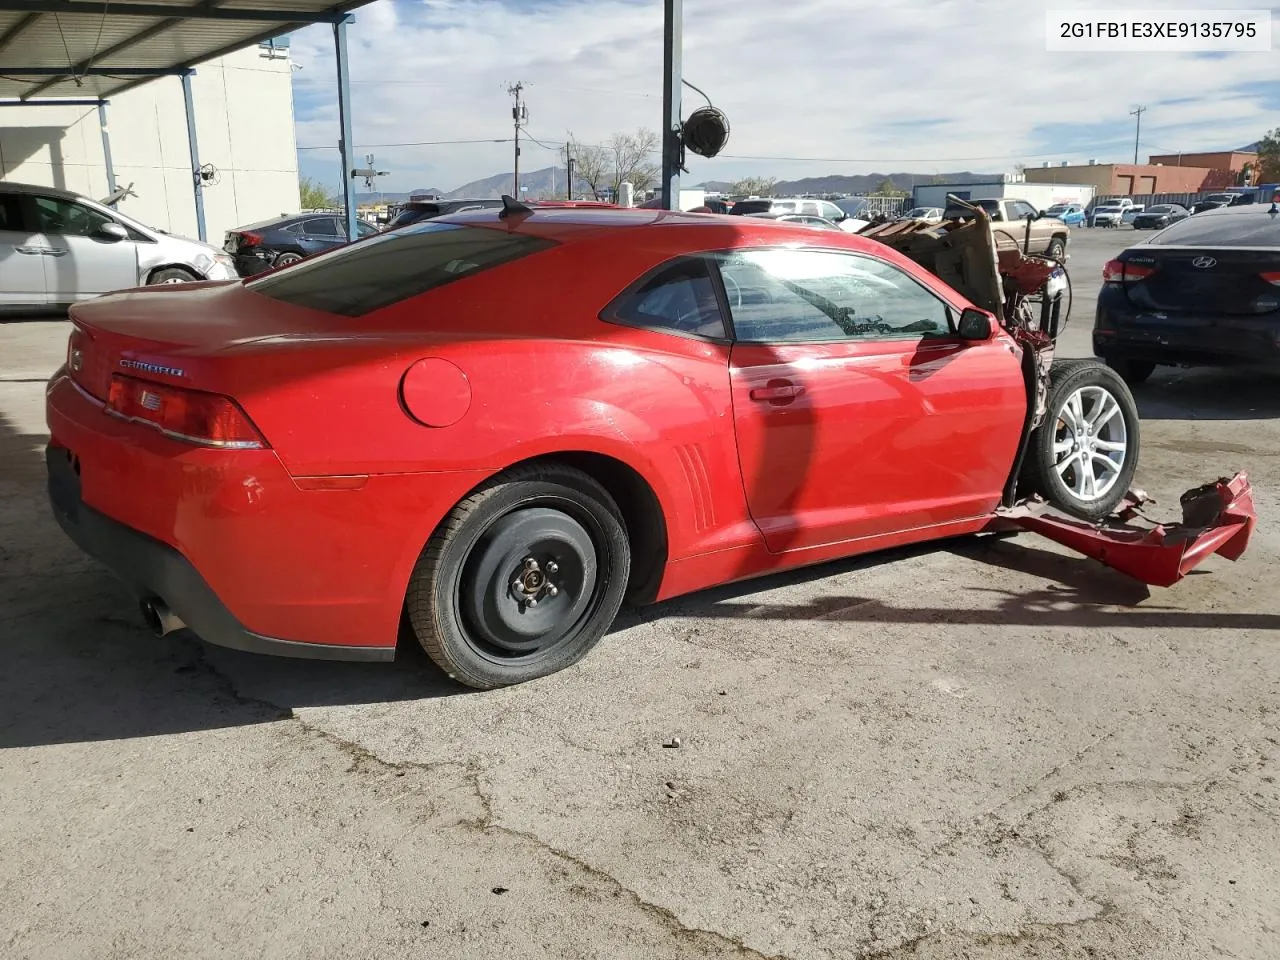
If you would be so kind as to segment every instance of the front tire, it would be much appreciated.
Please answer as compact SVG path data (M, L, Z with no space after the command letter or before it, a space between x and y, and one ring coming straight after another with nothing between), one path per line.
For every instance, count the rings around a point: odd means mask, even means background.
M1045 256L1052 259L1061 261L1066 251L1066 243L1061 237L1054 237L1050 241L1046 249Z
M170 285L194 282L198 279L191 273L181 268L164 268L153 273L148 280L148 285Z
M406 601L411 626L427 654L455 680L475 689L492 689L544 677L576 663L592 649L612 623L622 603L630 570L630 548L622 515L608 492L590 476L560 464L519 467L498 475L455 507L426 545L410 579Z
M1119 373L1094 360L1056 361L1052 369L1045 421L1033 433L1027 458L1028 484L1057 508L1080 519L1095 521L1108 516L1128 492L1137 467L1140 445L1138 412L1132 395Z

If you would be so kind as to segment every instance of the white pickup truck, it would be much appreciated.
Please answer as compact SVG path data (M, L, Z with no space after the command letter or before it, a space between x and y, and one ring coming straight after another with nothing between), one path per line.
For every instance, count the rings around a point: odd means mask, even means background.
M1117 227L1126 222L1131 222L1136 215L1146 208L1142 205L1134 204L1132 200L1126 197L1109 199L1099 202L1094 208L1089 220L1090 226L1099 227Z

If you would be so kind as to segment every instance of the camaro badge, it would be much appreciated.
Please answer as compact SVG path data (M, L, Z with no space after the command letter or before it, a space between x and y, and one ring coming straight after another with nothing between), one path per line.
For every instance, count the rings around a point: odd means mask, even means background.
M127 359L119 359L119 365L124 368L147 372L164 374L175 377L186 377L185 371L179 368Z

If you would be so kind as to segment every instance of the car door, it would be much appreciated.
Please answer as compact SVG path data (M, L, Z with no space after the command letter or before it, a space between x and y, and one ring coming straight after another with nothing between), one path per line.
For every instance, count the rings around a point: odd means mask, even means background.
M34 195L33 202L38 228L46 237L49 248L45 255L45 272L49 303L67 304L139 285L137 244L133 240L105 236L99 230L104 224L115 223L114 219L92 208L68 198L50 195Z
M48 244L45 236L35 229L35 220L27 194L0 192L0 308L46 306L47 300L44 259Z
M731 382L740 467L751 514L772 552L785 552L983 516L997 506L1019 443L1025 410L1025 388L1015 350L1002 330L986 342L963 341L955 332L958 311L902 268L870 255L828 250L791 248L742 250L716 255L733 323Z
M336 216L317 216L302 221L300 231L297 235L299 245L308 256L329 250L346 243L345 228Z

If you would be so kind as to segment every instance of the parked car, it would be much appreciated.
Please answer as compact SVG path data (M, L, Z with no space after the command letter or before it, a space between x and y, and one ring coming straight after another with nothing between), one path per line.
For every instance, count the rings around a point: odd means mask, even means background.
M1131 222L1137 215L1143 211L1143 206L1136 204L1128 197L1104 200L1095 205L1089 217L1089 223L1090 227L1117 228L1127 222Z
M271 269L287 266L311 256L348 243L346 218L339 214L326 213L320 214L309 213L279 217L227 231L223 250L234 259L235 268L241 277L250 277ZM357 220L357 229L360 237L366 237L377 233L379 229L363 220Z
M1045 209L1044 213L1046 217L1057 219L1070 226L1082 225L1085 221L1085 211L1082 205L1074 203L1055 204Z
M757 213L747 215L758 219L770 219L782 223L797 223L819 228L840 231L841 227L832 221L816 216L791 213Z
M109 297L73 308L67 362L46 389L48 490L55 517L70 537L121 575L158 634L188 627L207 641L252 651L335 659L392 659L403 612L426 652L460 683L487 689L547 675L580 660L607 630L625 597L641 604L779 570L914 542L1022 523L1152 582L1177 580L1187 555L1239 554L1252 526L1246 478L1211 487L1223 504L1208 532L1159 531L1167 546L1094 523L1123 503L1137 464L1139 417L1123 380L1096 360L1051 367L1052 340L1022 320L1021 298L1061 268L1029 261L1002 281L985 221L948 231L944 255L965 295L907 256L870 239L742 218L631 210L531 209L516 206L447 216L376 236L241 283L157 295ZM1023 458L1026 482L1080 522L1010 507ZM1096 433L1071 432L1082 416L1098 422Z
M502 207L503 203L501 199L433 199L429 200L412 200L404 204L396 216L391 219L385 229L391 230L447 214L459 213L479 209L494 209Z
M233 279L237 276L231 259L211 245L158 231L112 209L74 193L47 187L0 182L0 311L8 313L66 309L72 303L120 290L155 284L175 284L195 281Z
M943 209L934 207L914 207L895 219L900 221L915 220L930 223L941 223L943 219Z
M1191 210L1192 214L1196 214L1225 207L1254 204L1254 196L1252 192L1224 192L1209 195L1194 204Z
M972 205L985 211L990 220L997 247L1002 250L1023 249L1027 247L1027 227L1030 222L1030 247L1024 251L1058 260L1066 260L1070 229L1061 221L1047 218L1028 202L1014 198L974 199L963 204L949 203L944 212L944 220L967 220L974 216Z
M1159 229L1186 218L1191 215L1190 211L1180 204L1158 204L1150 206L1134 216L1132 223L1134 229Z
M730 215L751 215L765 213L777 215L792 214L820 218L835 224L843 231L853 233L868 225L868 220L851 215L834 202L810 198L753 198L737 201L729 211Z
M1280 366L1280 214L1272 213L1268 205L1226 206L1180 220L1121 253L1105 265L1093 332L1093 352L1133 385L1146 381L1157 365L1219 365L1261 363Z

